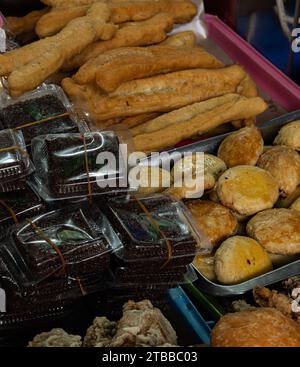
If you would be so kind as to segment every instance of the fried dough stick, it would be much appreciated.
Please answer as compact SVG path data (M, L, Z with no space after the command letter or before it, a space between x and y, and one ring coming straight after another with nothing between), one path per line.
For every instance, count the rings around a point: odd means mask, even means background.
M175 23L185 23L192 19L197 14L197 9L194 3L190 0L148 0L140 1L142 0L120 1L112 0L106 3L110 6L112 12L111 17L111 23L118 24L133 21L141 21L146 20L156 15L161 12L167 12L172 14ZM53 35L60 31L63 28L73 19L85 15L89 7L95 0L91 0L87 6L84 1L80 1L75 5L64 3L55 7L47 14L40 19L36 28L36 32L40 38ZM106 0L98 0L103 2Z
M123 83L129 81L172 72L176 71L200 68L211 69L224 68L224 64L200 47L187 49L164 46L152 46L154 47L144 48L144 55L127 55L106 63L98 68L96 76L96 82L99 87L108 93L112 92Z
M248 98L239 95L229 94L213 100L202 102L202 108L203 112L189 119L184 119L180 122L168 126L158 131L138 135L133 138L134 144L136 151L142 151L146 153L156 152L168 148L172 147L182 140L189 138L197 134L203 134L216 127L236 119L243 119L260 114L267 108L266 103L259 97L246 99ZM206 106L206 110L204 113L205 107Z
M176 47L192 47L196 46L196 36L194 32L192 31L183 31L185 32L180 32L176 34L170 36L165 40L158 45L160 45Z
M45 8L45 9L33 11L22 17L8 17L6 18L9 28L14 35L17 36L28 33L34 31L36 25L40 18L44 15L49 12L49 8Z
M85 47L101 37L103 32L104 26L110 15L110 10L108 6L103 3L96 3L91 8L86 16L73 21L57 35L31 44L15 51L2 55L2 59L5 60L5 66L0 60L0 74L4 75L13 70L8 79L8 84L10 92L14 96L19 95L38 86L50 76L59 70L66 61L82 51ZM76 33L80 34L80 37L73 37Z
M92 44L86 48L83 52L76 56L64 65L64 70L72 70L78 68L91 59L95 58L106 51L123 47L140 46L144 46L158 43L166 39L168 32L173 28L173 16L167 13L161 13L148 20L140 22L136 22L130 25L125 26L117 31L115 35L111 40L98 42ZM97 64L97 60L91 60L89 65L93 68Z

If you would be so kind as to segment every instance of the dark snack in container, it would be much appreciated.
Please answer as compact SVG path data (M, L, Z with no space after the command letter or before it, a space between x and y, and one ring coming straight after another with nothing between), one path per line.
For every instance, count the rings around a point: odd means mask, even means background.
M14 224L18 223L24 219L35 215L45 210L45 206L42 202L39 196L27 185L23 191L15 191L7 193L0 193L0 229L4 229ZM6 235L1 231L0 238Z
M203 248L197 243L199 238L190 221L185 210L180 204L169 197L162 195L153 195L155 196L141 198L133 196L125 202L119 199L110 200L106 207L108 217L115 229L124 247L115 253L117 257L121 258L126 264L127 267L130 262L134 265L136 263L143 264L144 268L149 267L160 269L166 269L173 266L173 262L176 258L176 266L184 266L192 262L195 255L198 251L205 250L209 251L209 248Z
M48 85L34 91L27 93L22 97L15 99L8 99L3 102L4 107L0 109L0 127L4 129L8 128L22 131L24 136L26 145L29 145L34 137L45 134L54 133L64 133L79 132L80 128L80 124L71 107L65 95L59 87L52 85Z
M117 136L114 132L91 132L93 133L75 134L56 134L37 137L32 141L33 158L36 165L36 173L37 187L39 187L41 196L47 200L62 198L67 198L91 196L110 192L129 191L123 181L126 173L125 162L121 156L119 160L119 140ZM98 156L102 153L105 160L111 157L115 159L116 167L110 166L105 162L100 164Z
M97 207L93 206L84 205L70 207L64 209L56 210L42 214L13 227L8 233L8 238L2 247L2 255L11 275L20 286L32 285L52 276L60 277L64 275L76 278L92 273L102 273L108 268L110 261L110 252L117 248L120 244L107 220Z
M7 192L24 188L26 181L26 176L33 172L34 168L27 152L22 132L10 130L9 129L0 131L0 192Z

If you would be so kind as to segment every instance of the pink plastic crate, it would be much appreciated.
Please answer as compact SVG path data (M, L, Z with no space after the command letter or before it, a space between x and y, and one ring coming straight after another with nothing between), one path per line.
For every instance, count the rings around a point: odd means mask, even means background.
M229 57L237 63L243 66L255 81L260 88L264 91L276 102L288 111L294 111L300 108L300 87L290 79L242 38L237 34L217 17L212 15L206 14L204 18L208 29L209 37L228 54Z

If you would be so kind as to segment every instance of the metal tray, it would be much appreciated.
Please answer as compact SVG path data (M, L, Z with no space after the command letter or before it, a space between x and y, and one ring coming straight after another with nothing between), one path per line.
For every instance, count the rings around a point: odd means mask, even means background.
M242 294L252 289L256 286L265 286L279 282L289 277L297 275L300 273L300 260L294 262L252 279L243 283L237 285L227 286L214 283L207 279L195 268L198 278L196 285L204 291L215 296L232 296ZM267 122L258 125L262 133L266 145L271 145L273 142L279 130L288 123L296 120L300 120L300 110L288 113L282 116L273 119ZM230 133L229 133L198 142L182 147L170 150L169 153L176 152L184 153L185 152L203 152L213 154L215 154L220 144ZM162 160L161 158L156 160L152 157L151 165L154 166L165 164L168 157Z

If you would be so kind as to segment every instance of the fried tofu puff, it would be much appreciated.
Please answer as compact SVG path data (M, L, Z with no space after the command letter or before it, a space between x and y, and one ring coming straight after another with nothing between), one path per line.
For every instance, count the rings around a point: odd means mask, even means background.
M238 226L237 220L230 210L219 204L215 203L211 201L194 200L187 203L186 204L197 224L200 230L206 237L215 248L223 241L236 233Z
M248 223L246 228L248 235L258 241L268 252L283 255L292 255L300 253L300 212L290 209L281 208L279 209L272 209L263 211L252 218Z
M229 168L240 165L250 165L255 166L260 156L263 152L264 142L260 130L253 126L248 126L250 127L245 127L227 136L221 144L218 151L218 157L222 159L226 164Z
M298 153L291 148L284 146L277 146L270 149L263 154L260 158L257 165L261 168L264 169L270 173L278 184L281 192L281 196L286 197L295 191L297 187L300 183L300 157Z
M227 314L221 318L212 331L211 342L213 347L300 347L300 327L298 323L292 320L279 311L272 308L259 308L258 309Z
M194 260L193 264L200 273L206 278L211 281L215 281L217 280L214 268L214 255L197 255Z
M242 236L233 236L224 241L216 252L215 257L215 271L219 282L227 285L234 284L238 284L248 280L272 270L272 263L265 249L256 241L251 238Z
M298 151L300 151L300 120L299 120L292 122L282 127L274 141L274 145L284 145L289 147Z
M269 172L257 167L249 166L236 166L224 172L220 178L217 185L217 193L220 200L223 205L244 216L253 215L263 210L272 208L278 199L279 195L279 189L277 184Z

